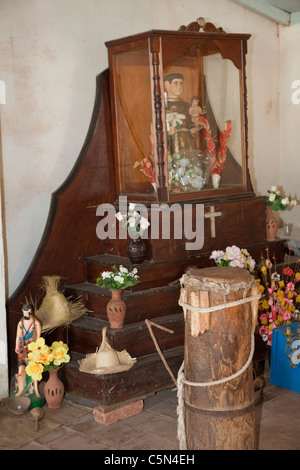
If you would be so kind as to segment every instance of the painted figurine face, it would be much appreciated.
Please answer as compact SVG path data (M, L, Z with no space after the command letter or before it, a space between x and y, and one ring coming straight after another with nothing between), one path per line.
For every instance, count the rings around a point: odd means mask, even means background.
M22 310L23 315L24 319L28 319L27 320L30 318L31 312L31 308L28 306L24 306Z
M182 94L183 90L183 80L179 78L174 78L171 82L171 84L169 81L165 81L165 87L167 94L168 98L177 98Z

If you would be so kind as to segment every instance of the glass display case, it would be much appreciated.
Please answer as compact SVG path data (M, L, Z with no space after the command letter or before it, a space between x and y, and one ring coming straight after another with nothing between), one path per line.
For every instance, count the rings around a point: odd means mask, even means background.
M187 27L181 27L179 31L160 31L156 30L105 43L108 47L115 161L117 187L119 194L127 195L130 200L168 201L188 199L192 200L205 197L243 193L250 190L247 165L247 133L245 77L245 57L249 35L229 34L200 18Z

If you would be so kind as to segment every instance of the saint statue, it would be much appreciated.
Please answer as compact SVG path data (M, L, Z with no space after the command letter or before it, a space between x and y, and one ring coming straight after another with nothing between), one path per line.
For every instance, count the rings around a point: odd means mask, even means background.
M24 305L22 309L22 317L17 326L16 338L15 351L18 356L18 370L16 380L17 390L15 396L19 396L23 394L25 390L26 382L26 372L27 348L28 344L32 342L37 340L41 335L41 325L39 321L32 316L32 308L28 305ZM35 380L34 385L35 395L40 396L38 389L38 384Z

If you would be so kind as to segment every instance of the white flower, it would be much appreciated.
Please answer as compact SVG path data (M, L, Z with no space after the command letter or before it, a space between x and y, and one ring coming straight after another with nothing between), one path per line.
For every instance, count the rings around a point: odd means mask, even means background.
M129 203L129 212L130 212L134 211L135 207L136 204L134 203Z
M132 217L129 217L128 222L130 227L134 228L136 225L136 218L134 216L130 216Z
M125 283L124 282L124 278L120 276L116 275L117 276L114 276L115 281L119 282L121 284Z
M254 259L252 258L249 259L250 263L249 271L252 272L254 270L256 263Z
M275 201L276 195L277 194L273 193L269 196L269 201L271 202Z
M179 165L184 167L188 165L189 163L189 159L187 158L181 158L183 159L179 160Z
M230 261L230 266L232 267L236 267L243 268L244 266L244 260L241 258L236 258Z
M185 172L185 168L183 167L181 167L176 170L176 175L180 177L183 176L184 176Z
M281 202L282 205L288 205L289 203L289 199L290 198L286 197L282 199Z
M210 259L214 259L216 263L223 257L225 253L223 252L225 251L219 250L214 250L211 254Z
M113 273L109 271L105 272L104 273L103 271L102 276L103 279L112 277L112 275Z
M150 224L148 220L144 217L141 217L140 224L141 229L143 230L147 229Z
M186 118L187 117L183 114L179 114L175 112L173 113L168 113L166 117L166 120L171 126L176 127L177 123L180 125L184 122L181 120Z
M120 213L122 212L118 212L115 216L119 221L122 221L124 216Z
M226 250L226 254L229 260L234 260L232 259L239 258L241 255L241 249L234 245L230 247L227 247Z
M270 191L276 193L276 191L279 195L279 191L277 190L277 186L272 186L270 190L272 190Z
M294 199L293 198L290 202L290 205L293 206L297 205L297 201Z
M128 273L128 269L125 267L121 265L119 267L119 272L122 273Z

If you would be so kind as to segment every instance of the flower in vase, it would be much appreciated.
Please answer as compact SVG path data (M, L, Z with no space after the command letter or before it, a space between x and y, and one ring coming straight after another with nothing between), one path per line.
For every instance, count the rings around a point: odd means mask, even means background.
M42 373L49 370L56 369L63 363L66 363L70 361L70 356L67 354L68 350L68 345L60 341L54 341L49 348L45 343L45 339L41 337L35 342L31 342L28 346L29 354L28 352L28 357L30 361L25 369L27 375L34 381L38 380L39 382L42 378Z
M68 348L67 344L66 344L61 341L58 342L56 341L52 343L52 349L53 363L55 366L59 366L63 363L66 363L70 361L70 356L66 353L68 352Z
M45 367L41 364L34 361L30 361L26 367L25 370L27 375L31 377L33 381L39 381L42 379L42 375L44 368Z
M96 285L111 290L122 290L135 285L139 282L138 270L135 268L130 272L127 268L121 265L120 265L118 269L115 265L112 267L113 271L106 271L101 274L96 280Z
M127 228L129 236L132 238L138 238L143 235L144 231L149 227L150 223L147 218L142 216L139 212L135 210L136 205L130 202L128 212L127 214L123 214L119 211L115 216L119 221L123 223L123 225Z
M266 206L270 206L273 211L277 211L281 210L284 211L288 209L289 207L291 208L298 204L296 200L291 198L291 195L284 197L281 194L277 187L278 186L272 186L270 190L266 191L270 194L265 199Z
M28 350L30 351L28 354L28 358L33 361L45 365L49 365L52 361L53 360L50 349L45 343L45 338L41 337L35 342L31 342L28 346Z

